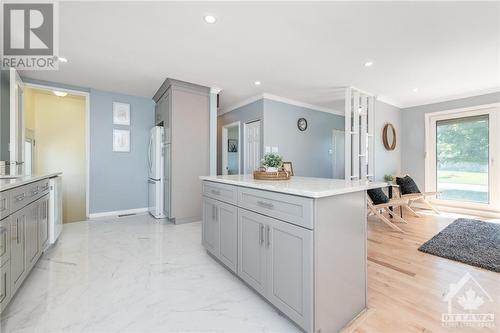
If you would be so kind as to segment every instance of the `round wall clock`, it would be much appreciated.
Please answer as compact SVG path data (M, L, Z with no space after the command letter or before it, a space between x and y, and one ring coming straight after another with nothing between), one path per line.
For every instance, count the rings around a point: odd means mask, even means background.
M297 122L297 126L300 131L305 131L307 128L307 120L304 118L299 118Z

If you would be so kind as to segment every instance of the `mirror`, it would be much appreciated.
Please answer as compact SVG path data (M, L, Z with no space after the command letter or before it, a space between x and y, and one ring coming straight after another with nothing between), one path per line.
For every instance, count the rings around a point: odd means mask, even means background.
M396 131L394 127L391 123L389 123L384 126L383 131L383 136L382 134L383 139L383 143L385 148L390 151L394 150L396 147L396 141L397 143L396 135Z

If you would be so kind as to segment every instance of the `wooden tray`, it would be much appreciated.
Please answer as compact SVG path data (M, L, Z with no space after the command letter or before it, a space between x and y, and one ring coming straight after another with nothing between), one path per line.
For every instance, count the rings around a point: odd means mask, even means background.
M254 179L261 180L271 180L275 181L284 180L289 180L290 178L290 173L285 171L270 172L262 171L254 171L253 175Z

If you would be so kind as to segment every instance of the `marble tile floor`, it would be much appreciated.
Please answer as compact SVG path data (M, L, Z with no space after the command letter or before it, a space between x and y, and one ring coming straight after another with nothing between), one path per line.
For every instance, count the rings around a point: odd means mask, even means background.
M146 214L129 217L67 224L57 244L43 255L10 304L2 314L0 332L288 332L300 332L297 328L236 277L217 263L206 253L201 244L201 223L178 225L157 222Z

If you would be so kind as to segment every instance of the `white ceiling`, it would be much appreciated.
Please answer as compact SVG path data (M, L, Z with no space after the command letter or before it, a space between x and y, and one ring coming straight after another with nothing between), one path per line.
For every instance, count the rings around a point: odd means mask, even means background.
M70 61L61 65L59 71L23 72L26 77L144 96L152 96L165 78L169 77L223 89L221 96L222 107L228 107L250 97L264 92L324 107L332 107L335 87L351 85L377 95L382 99L400 107L424 104L439 100L500 90L500 2L324 2L316 3L294 2L253 3L209 2L60 2L60 54ZM217 23L209 26L202 18L207 13L217 16ZM367 69L363 64L369 60L375 63ZM263 83L258 87L253 84L257 79Z

